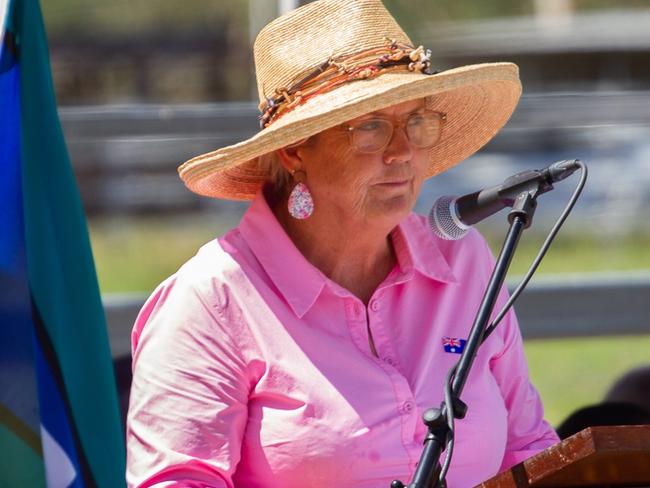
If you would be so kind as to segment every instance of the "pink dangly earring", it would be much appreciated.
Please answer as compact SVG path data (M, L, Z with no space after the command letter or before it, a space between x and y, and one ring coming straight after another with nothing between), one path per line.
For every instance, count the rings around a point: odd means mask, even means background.
M290 193L288 201L288 210L290 215L294 218L299 220L303 220L311 216L314 210L314 204L313 199L308 187L302 181L298 181ZM302 171L297 171L293 170L291 174L295 176L296 173L305 173Z

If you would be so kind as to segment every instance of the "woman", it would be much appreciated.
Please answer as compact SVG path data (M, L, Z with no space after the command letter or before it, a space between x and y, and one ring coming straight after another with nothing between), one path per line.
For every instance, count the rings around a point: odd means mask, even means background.
M182 179L192 191L215 198L254 199L238 228L209 244L156 290L139 315L133 333L134 375L128 424L128 481L130 486L356 486L389 486L392 479L410 479L420 456L425 429L420 419L423 409L440 404L444 375L457 360L494 262L484 240L474 231L458 242L440 241L429 232L424 219L411 213L423 180L453 166L483 146L509 118L521 94L516 66L506 63L470 66L430 75L428 52L414 46L378 0L320 0L273 21L257 37L255 52L263 130L249 140L190 160L179 168ZM447 480L450 487L470 487L558 441L555 432L544 422L540 400L528 379L517 322L511 312L481 348L462 398L470 407L466 418L457 422L455 454ZM498 306L507 298L503 291Z

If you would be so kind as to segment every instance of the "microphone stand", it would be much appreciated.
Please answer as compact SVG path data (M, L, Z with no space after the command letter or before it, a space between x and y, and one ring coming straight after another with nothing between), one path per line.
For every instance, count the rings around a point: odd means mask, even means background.
M531 181L527 189L517 188L518 195L513 195L512 209L507 216L510 226L494 268L462 354L454 369L451 391L451 407L443 400L439 408L430 408L423 413L423 421L428 428L428 433L425 438L423 451L412 480L408 487L398 480L391 482L391 488L446 488L446 482L439 480L441 470L440 457L450 439L449 414L460 419L465 417L467 406L460 398L472 365L476 356L490 318L520 237L524 230L531 225L536 207L536 197L553 188L549 182Z

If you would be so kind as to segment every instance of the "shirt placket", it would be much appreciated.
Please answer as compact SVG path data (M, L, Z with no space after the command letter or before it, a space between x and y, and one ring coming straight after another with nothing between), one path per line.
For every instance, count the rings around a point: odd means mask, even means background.
M414 441L417 426L420 419L416 402L415 396L407 379L403 374L399 363L400 359L397 354L389 333L388 310L390 287L384 287L377 290L369 302L367 312L367 320L373 335L375 346L379 357L376 359L391 381L394 392L396 409L400 417L401 427L401 441L409 459L409 467L413 470L419 457L420 445L416 445Z

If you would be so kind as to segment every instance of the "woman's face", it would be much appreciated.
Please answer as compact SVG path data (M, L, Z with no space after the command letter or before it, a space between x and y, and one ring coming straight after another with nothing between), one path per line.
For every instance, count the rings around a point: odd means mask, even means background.
M395 129L389 143L383 150L375 153L361 153L351 146L348 132L340 126L321 132L298 150L305 175L305 182L313 195L316 212L328 212L333 218L381 222L393 226L411 211L419 194L428 162L428 149L417 149L411 145L402 126L398 124L411 114L424 109L424 99L405 102L352 120L351 124L375 117L387 118L395 123Z

